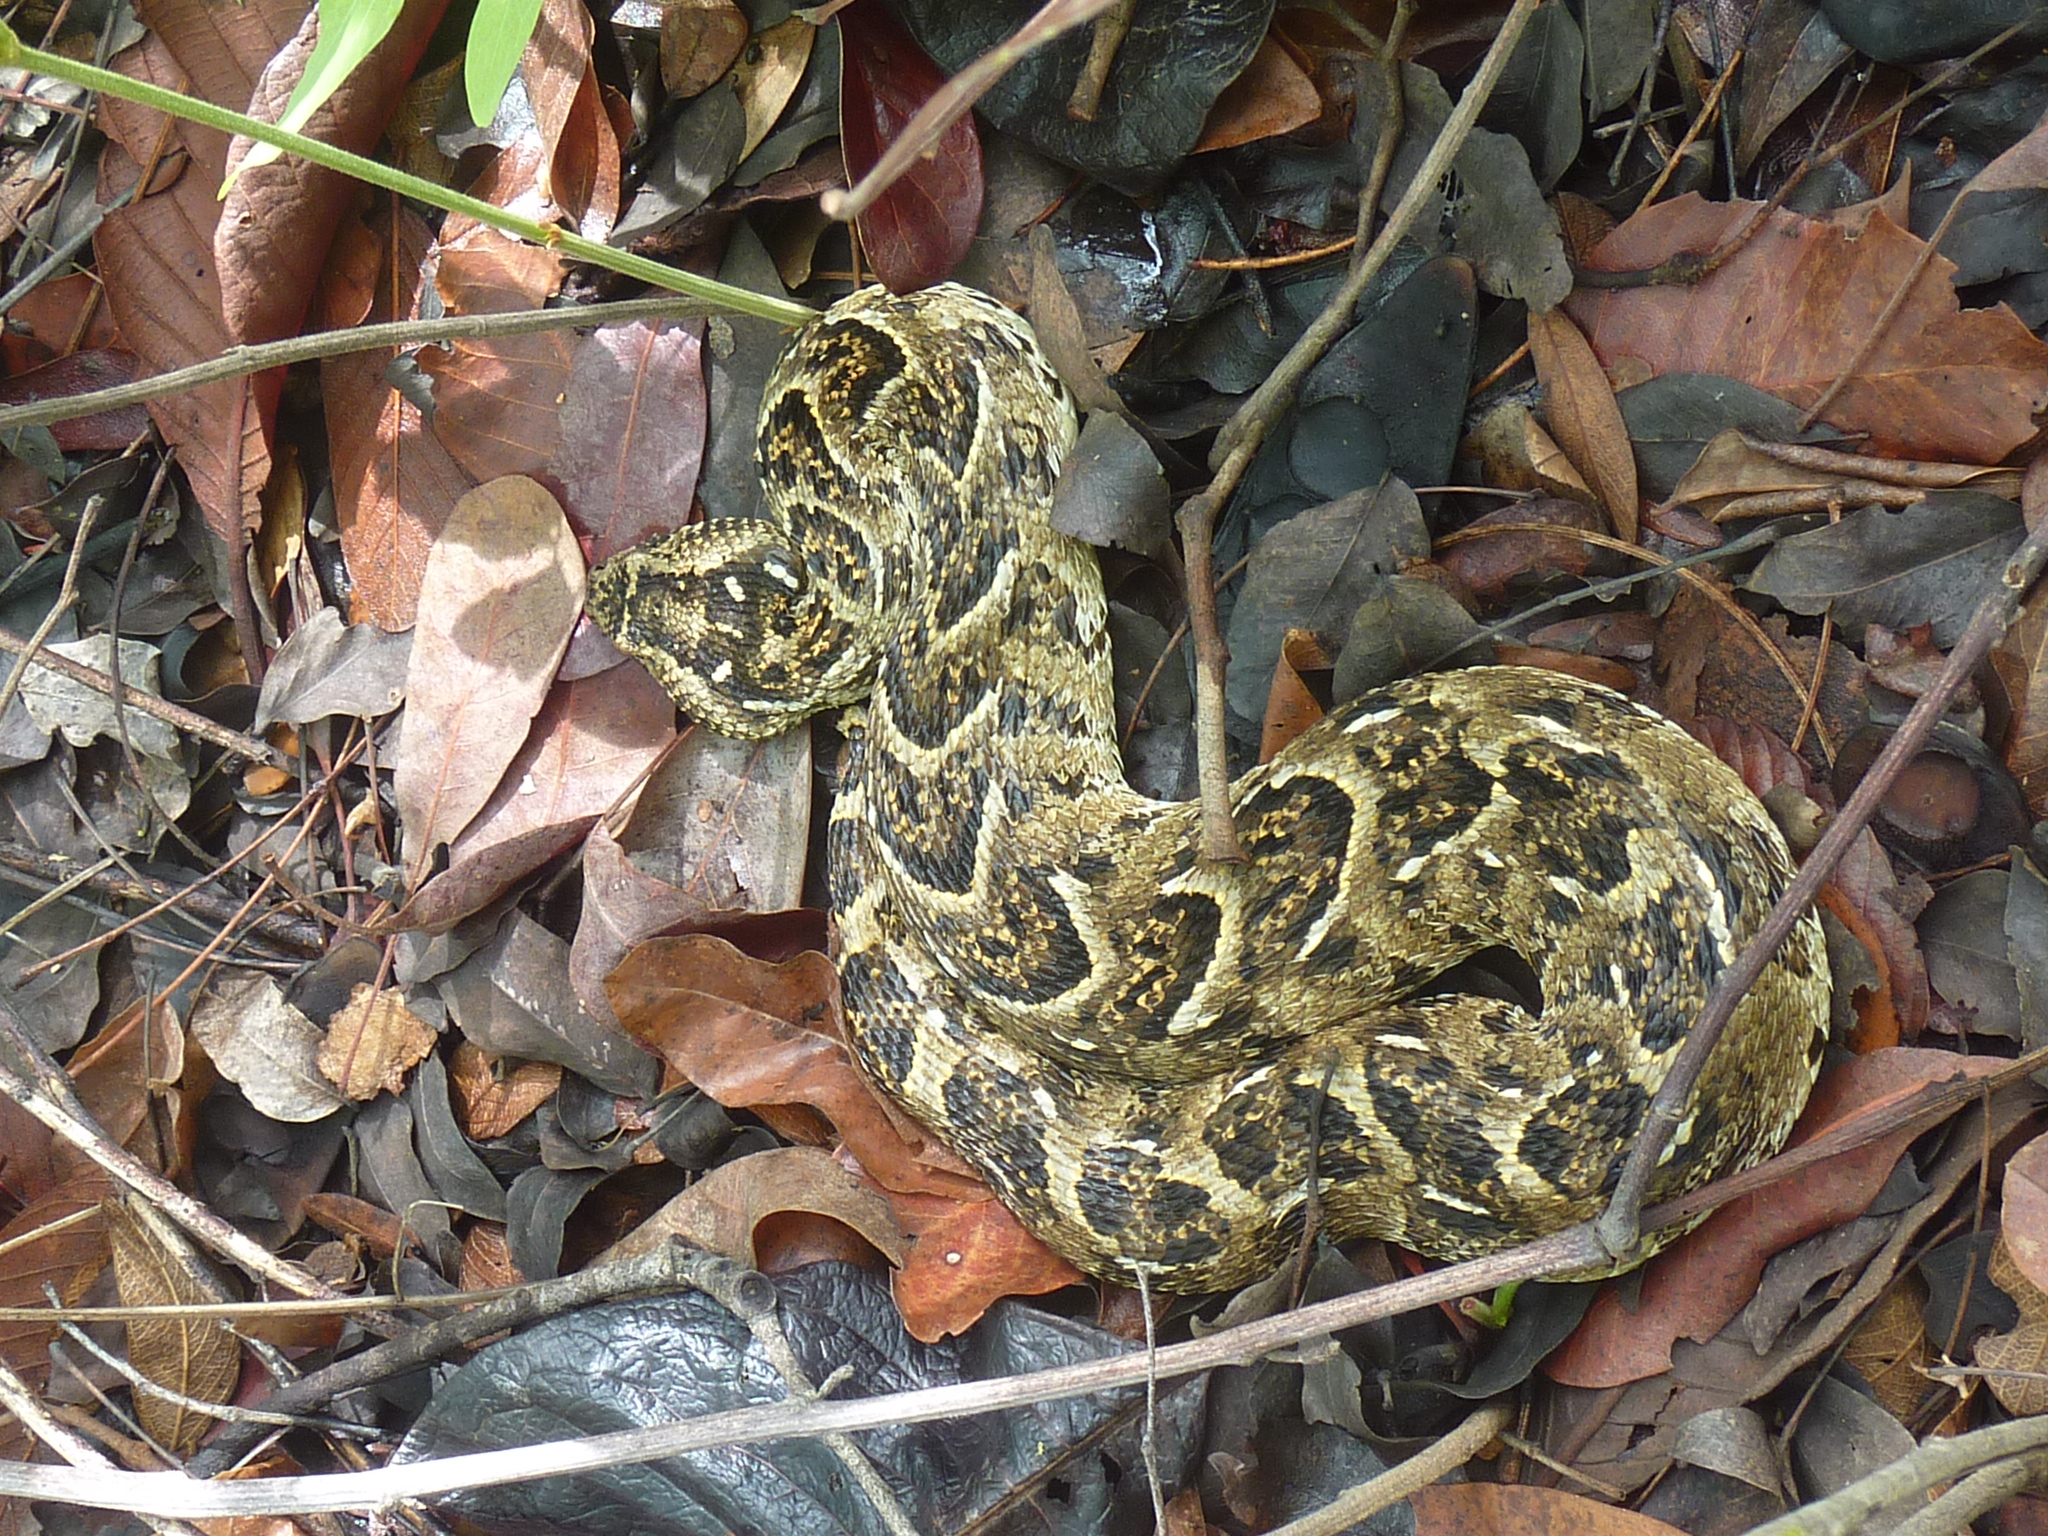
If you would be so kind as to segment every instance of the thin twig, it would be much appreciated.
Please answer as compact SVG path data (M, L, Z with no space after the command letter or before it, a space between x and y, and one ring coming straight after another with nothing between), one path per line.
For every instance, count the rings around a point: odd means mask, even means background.
M2023 597L2048 559L2048 518L2041 518L2002 571L1998 584L1982 599L1965 633L1954 646L1934 686L1918 700L1741 954L1719 977L1649 1107L1610 1204L1595 1226L1610 1255L1619 1260L1635 1252L1640 1235L1639 1212L1663 1153L1685 1112L1712 1050L1742 1000L1774 958L1898 776L1919 751L1958 688L1969 678L2018 614ZM2037 459L2028 478L2048 480L2048 459Z
M16 698L29 668L59 621L76 601L76 576L95 522L105 497L97 494L87 498L57 595L16 659L0 689L0 716L4 716Z
M292 761L268 743L218 724L175 703L126 685L119 688L102 672L62 656L47 652L34 656L34 664L111 697L119 697L124 705L153 716L181 731L248 759L291 771ZM0 631L0 650L17 657L34 651L31 642L6 631Z
M1367 249L1374 221L1401 142L1406 132L1405 87L1400 51L1416 8L1416 0L1399 0L1378 57L1387 98L1386 118L1379 124L1374 157L1358 202L1355 243L1361 253Z
M828 218L850 223L938 142L950 125L967 111L1000 77L1030 52L1106 10L1116 0L1049 0L1010 37L955 74L917 111L865 176L851 190L830 189L821 194L819 207Z
M1095 117L1108 76L1130 27L1136 8L1136 0L1116 0L1112 7L1095 18L1089 55L1071 94L1066 108L1068 116L1078 121L1092 121Z
M1502 73L1539 0L1515 0L1480 66L1385 226L1319 315L1220 432L1210 455L1212 484L1182 506L1176 518L1187 568L1189 612L1196 645L1196 734L1202 856L1213 863L1242 861L1230 799L1224 671L1228 660L1213 601L1211 545L1217 518L1272 426L1288 408L1308 371L1352 324L1355 305L1436 194Z
M1317 1511L1269 1531L1268 1536L1340 1536L1457 1468L1492 1441L1512 1419L1512 1410L1505 1404L1489 1404L1476 1409L1464 1421L1429 1447L1364 1483L1350 1489Z
M382 323L313 333L268 343L229 347L217 358L125 384L74 395L0 407L0 430L66 421L294 363L384 348L436 345L450 341L522 335L556 329L590 327L730 312L723 305L682 296L664 297L512 313L493 313Z
M1650 207L1674 174L1681 158L1717 116L1723 96L1734 78L1744 56L1744 50L1738 49L1726 68L1719 73L1695 118L1679 141L1665 158L1664 163L1637 205L1638 214Z

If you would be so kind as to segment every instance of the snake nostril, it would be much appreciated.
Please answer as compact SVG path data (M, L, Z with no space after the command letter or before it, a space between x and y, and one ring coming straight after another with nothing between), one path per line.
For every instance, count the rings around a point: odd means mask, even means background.
M1517 1004L1533 1017L1541 1017L1544 1004L1541 976L1527 958L1508 946L1494 945L1478 951L1431 978L1411 994L1412 999L1466 995L1482 996Z

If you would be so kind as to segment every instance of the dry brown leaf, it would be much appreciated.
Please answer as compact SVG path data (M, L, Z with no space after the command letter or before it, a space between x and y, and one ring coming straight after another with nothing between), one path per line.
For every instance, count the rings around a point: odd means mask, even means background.
M1881 311L1910 271L1924 244L1869 203L1819 219L1775 210L1746 244L1703 282L1620 289L1576 289L1566 305L1606 364L1639 357L1655 375L1688 372L1730 374L1799 406L1813 402L1855 358ZM1921 273L1909 298L1857 374L1835 398L1822 419L1841 430L1867 433L1871 453L1994 464L2034 433L2033 415L2048 401L2048 351L2007 308L1961 310L1951 279L1955 265L1937 255ZM1589 264L1598 271L1650 268L1674 254L1712 251L1756 212L1755 203L1711 203L1688 193L1633 216L1604 241Z
M2020 1323L2008 1333L1987 1336L1976 1341L1971 1352L1975 1363L1992 1373L1986 1383L2009 1413L2023 1416L2048 1413L2048 1302L2048 1298L2020 1268L2001 1234L1986 1269L1991 1282L2012 1297L2020 1312Z
M403 1090L406 1072L432 1050L438 1037L433 1027L406 1008L402 993L394 989L374 991L367 984L357 983L349 1000L333 1016L317 1057L320 1069L350 1100L367 1101L385 1090L395 1094Z
M1528 331L1532 359L1544 393L1544 415L1553 436L1597 496L1618 536L1633 544L1637 537L1638 492L1635 461L1628 430L1607 378L1585 337L1564 313L1554 310L1530 313Z
M451 847L451 859L461 860L537 829L577 822L605 813L623 798L674 738L675 707L643 668L618 666L596 676L554 684L491 798Z
M48 1135L43 1132L38 1145L17 1123L27 1122L29 1132L43 1129L14 1105L0 1099L0 1149L6 1152L10 1192L31 1196L0 1231L0 1307L47 1307L44 1286L52 1286L65 1304L76 1304L104 1269L110 1252L102 1205L113 1187L110 1177L88 1162L67 1177L53 1181L48 1168ZM34 1389L49 1379L49 1346L57 1334L56 1324L27 1322L0 1322L0 1360ZM0 1458L26 1461L35 1442L11 1415L0 1421ZM38 1163L44 1164L42 1179L35 1176Z
M290 154L237 174L224 200L213 246L228 334L244 344L297 335L338 229L361 195L356 180ZM300 131L351 153L370 154L447 6L447 0L406 0L389 31ZM261 121L275 122L301 76L317 35L316 17L309 12L297 32L267 63L244 110ZM243 163L252 141L237 139L228 154L231 173Z
M1457 1485L1435 1483L1409 1496L1415 1515L1415 1536L1680 1536L1676 1527L1656 1519L1558 1489L1479 1482Z
M565 330L529 336L458 340L420 354L421 368L435 380L434 433L467 473L480 482L504 475L538 473L551 463L560 445L560 405L568 387L575 339ZM444 222L435 282L445 310L451 314L516 312L539 309L562 281L560 258L457 215ZM470 190L485 201L545 220L553 207L536 184L544 169L538 142L529 136L502 152Z
M416 617L418 591L430 548L471 481L426 424L419 409L395 388L387 375L393 352L359 352L321 361L320 370L329 442L331 474L343 551L354 579L351 616L393 632L411 628ZM329 268L322 310L330 326L416 317L423 262L432 240L424 221L409 210L399 209L395 226L383 217L345 231Z
M1273 35L1262 38L1248 66L1219 95L1210 110L1193 153L1225 149L1292 132L1318 120L1324 107L1311 77Z
M933 1193L956 1200L986 1198L987 1188L935 1140L873 1093L840 1038L837 976L827 956L811 951L774 965L755 960L720 939L702 934L650 940L634 949L605 982L613 1008L625 1031L725 1107L752 1109L793 1139L823 1140L835 1132L869 1173L888 1190Z
M998 1300L1007 1295L1035 1295L1086 1282L1086 1277L1024 1228L1014 1215L995 1198L953 1202L916 1196L893 1196L892 1204L917 1241L892 1280L892 1291L908 1331L926 1344L967 1330Z
M541 486L522 477L511 477L474 489L459 502L428 557L408 676L408 700L393 784L406 841L406 862L417 882L439 844L453 840L485 805L518 752L550 686L583 605L585 569L579 549L558 504Z
M1258 760L1265 764L1324 715L1322 705L1302 678L1302 671L1328 671L1335 663L1319 636L1313 631L1289 628L1283 638L1279 656L1269 688Z
M725 74L745 45L749 30L747 19L733 0L670 0L661 10L660 55L663 84L672 96L683 100L701 93Z
M534 110L547 163L545 186L550 201L567 215L585 238L601 242L607 238L620 210L620 141L590 58L596 27L588 9L572 0L545 0L522 62L521 74Z
M523 1060L503 1072L501 1061L465 1039L456 1045L449 1067L450 1086L465 1136L474 1141L490 1141L507 1134L544 1102L559 1088L563 1070L558 1064Z
M828 1153L815 1148L792 1147L769 1150L738 1158L708 1172L601 1256L598 1263L641 1256L679 1236L692 1246L760 1268L763 1259L756 1246L756 1230L771 1217L791 1212L835 1221L857 1233L893 1264L902 1263L908 1244L886 1197Z
M792 17L762 30L742 53L732 71L733 86L742 110L745 126L740 152L742 161L758 147L781 116L803 77L819 27L799 17Z
M162 1316L132 1319L126 1324L128 1361L146 1378L188 1398L209 1403L231 1402L240 1371L240 1343L221 1321L212 1317L190 1320ZM122 1200L109 1199L104 1206L120 1298L125 1306L196 1305L224 1300L217 1283L192 1273L185 1258L168 1250ZM138 1419L155 1439L174 1452L190 1452L215 1421L211 1416L148 1392L137 1391L134 1401Z
M1711 439L1671 493L1670 503L1691 506L1710 519L1719 521L1723 509L1737 499L1841 486L1845 476L1819 468L1793 464L1766 452L1741 431L1729 429ZM1926 466L1900 461L1899 471L1927 468L1952 469L1959 474L1956 483L2002 496L2017 496L2020 478L2015 470L1961 465Z
M1857 1369L1875 1392L1879 1404L1902 1420L1911 1420L1930 1386L1923 1370L1932 1360L1925 1328L1926 1285L1917 1268L1903 1271L1870 1308L1843 1347L1842 1359Z

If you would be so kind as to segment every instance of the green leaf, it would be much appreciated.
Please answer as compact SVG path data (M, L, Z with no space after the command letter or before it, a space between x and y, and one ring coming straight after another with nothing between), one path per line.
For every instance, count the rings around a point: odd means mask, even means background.
M319 28L316 43L302 76L288 100L276 126L297 133L391 30L402 8L403 0L318 0ZM270 145L256 144L242 162L235 174L276 160L281 151Z
M490 125L538 20L542 0L479 0L470 28L464 72L465 89L470 120L480 128Z

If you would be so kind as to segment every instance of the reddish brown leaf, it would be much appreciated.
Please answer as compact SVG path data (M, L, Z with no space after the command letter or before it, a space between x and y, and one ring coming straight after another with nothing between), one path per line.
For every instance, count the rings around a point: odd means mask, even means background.
M1637 536L1637 482L1633 449L1614 392L1584 336L1561 311L1553 310L1528 315L1528 335L1533 362L1545 393L1544 414L1552 435L1598 496L1616 534L1632 544Z
M865 1169L890 1191L934 1193L953 1199L986 1198L986 1186L958 1169L957 1160L919 1128L901 1118L869 1089L839 1035L837 978L828 959L813 951L777 966L756 962L719 938L693 935L647 941L630 954L605 983L614 1010L625 1030L688 1080L726 1107L767 1111L794 1106L808 1113L780 1123L800 1130L811 1113L824 1117Z
M660 327L638 324L600 329L576 343L566 395L560 407L561 438L551 469L564 488L566 509L579 532L589 537L591 563L688 522L706 436L707 404L697 326L668 323Z
M216 357L233 339L225 323L213 241L221 210L217 195L229 146L225 135L111 99L101 103L100 121L123 151L102 156L102 201L133 182L165 145L187 149L191 157L170 185L106 216L93 241L110 308L126 343L152 374ZM254 0L246 5L219 7L196 0L148 0L136 9L151 36L114 59L120 72L239 110L248 105L261 72L296 31L308 7L299 0ZM178 454L210 525L224 540L255 515L256 497L269 471L268 431L279 389L275 379L231 380L151 401L150 413Z
M352 617L394 632L412 627L428 551L470 482L413 406L387 378L392 352L358 352L324 360L320 367L341 543L355 581ZM390 320L417 315L422 263L432 239L422 219L400 208L395 228L381 217L371 226L357 226L335 245L344 262L330 266L325 307L329 325L349 325L363 319ZM366 265L371 276L366 284L355 277Z
M1774 211L1753 240L1699 284L1575 291L1567 306L1607 366L1638 358L1654 373L1728 373L1801 406L1814 402L1855 355L1924 244L1867 203L1821 219ZM2033 414L2048 400L2048 351L2006 307L1961 311L1951 281L1954 264L1935 256L1878 345L1822 417L1834 427L1868 434L1872 453L1993 464L2033 434ZM1755 212L1751 203L1711 204L1690 193L1628 219L1600 246L1591 263L1598 270L1645 269L1681 252L1709 252Z
M1419 1489L1409 1497L1415 1513L1415 1536L1678 1536L1678 1528L1640 1513L1614 1507L1559 1489L1477 1482L1462 1484L1436 1484Z
M675 735L672 702L640 667L620 667L594 677L554 685L491 798L453 844L450 857L460 859L539 828L584 820L609 810L638 780Z
M584 565L558 503L534 482L513 476L476 489L459 502L428 558L408 675L405 723L393 784L405 838L407 863L417 880L438 845L455 838L484 806L522 746L548 690L583 603Z
M94 245L109 304L125 340L149 374L166 372L216 357L232 343L224 322L211 241L219 210L213 184L198 166L188 165L173 187L108 214L96 232ZM168 444L175 447L210 528L225 542L234 542L237 526L253 526L259 494L270 472L269 429L278 396L278 375L220 381L151 400L148 410Z
M461 341L421 354L421 366L435 381L434 433L469 474L481 481L509 474L539 474L552 461L560 441L560 403L568 387L574 339L566 330L530 336ZM457 216L444 223L436 285L448 314L515 312L538 309L561 281L561 263L557 256ZM545 218L551 208L535 184L543 165L538 144L530 137L501 153L471 192L488 202Z
M984 190L979 142L971 114L963 114L930 151L856 220L863 247L878 279L893 292L908 292L944 279L967 253L979 220ZM842 139L849 179L856 181L870 169L919 107L945 83L945 77L878 0L858 0L838 15L842 41L841 110Z
M1321 704L1302 678L1302 671L1329 671L1334 661L1318 635L1313 631L1290 628L1285 634L1268 693L1259 754L1260 763L1266 763L1325 714Z
M338 228L361 194L356 180L286 154L237 176L227 195L214 241L227 333L240 342L261 342L297 334ZM447 0L408 0L388 33L305 125L305 134L355 154L371 153L447 6ZM268 61L247 105L249 116L275 122L301 76L317 34L316 16L309 13L294 36ZM230 169L239 165L252 145L237 139L229 152Z
M47 1307L43 1286L52 1285L67 1304L75 1304L106 1265L109 1250L105 1219L99 1208L113 1187L110 1178L94 1165L86 1164L66 1182L46 1189L0 1228L0 1307ZM0 1322L0 1358L33 1387L40 1387L50 1376L49 1346L57 1331L53 1324ZM10 1414L0 1425L0 1457L25 1461L33 1442ZM18 1191L11 1162L4 1174L11 1189ZM83 1212L93 1213L60 1228L56 1224Z
M1916 1038L1926 1023L1932 1003L1925 962L1913 922L1927 898L1927 887L1916 879L1903 886L1875 835L1866 828L1858 835L1837 867L1828 887L1860 916L1856 931L1874 936L1883 952L1882 967L1904 1039Z
M1809 1168L1796 1177L1730 1203L1644 1268L1637 1303L1625 1306L1613 1287L1602 1290L1577 1332L1543 1363L1545 1374L1570 1386L1617 1386L1670 1369L1672 1344L1681 1337L1707 1342L1748 1303L1768 1257L1791 1244L1860 1213L1867 1207L1916 1133L1909 1127ZM1853 1058L1822 1077L1792 1139L1794 1146L1811 1140L1823 1130L1861 1116L1875 1114L1924 1085L1997 1070L1996 1059L1959 1057L1951 1053L1899 1048Z
M1037 1295L1087 1281L1085 1276L1023 1228L1014 1215L997 1200L954 1201L898 1197L894 1205L917 1239L892 1281L893 1293L907 1330L926 1344L967 1331L995 1301L1009 1295Z
M547 161L545 184L549 199L568 216L586 238L604 241L617 217L620 197L620 144L590 60L595 25L587 8L571 0L543 0L539 22L528 44L521 71L536 116Z
M138 375L138 360L132 353L112 347L77 352L7 378L0 386L0 406L61 398L129 383ZM52 424L50 429L60 449L68 453L95 450L122 450L148 429L149 417L145 407L133 405Z

